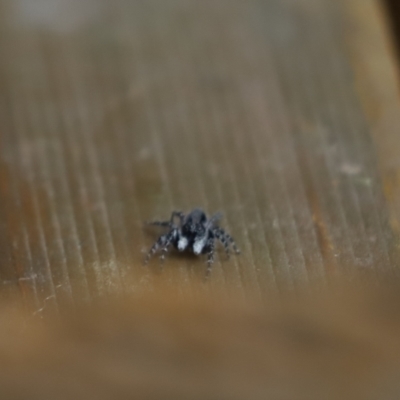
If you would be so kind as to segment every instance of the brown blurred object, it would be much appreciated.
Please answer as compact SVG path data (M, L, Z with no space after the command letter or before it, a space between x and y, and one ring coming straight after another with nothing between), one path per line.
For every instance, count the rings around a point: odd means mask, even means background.
M155 258L143 278L142 260L157 233L145 230L142 224L149 219L168 218L173 209L188 211L199 205L209 213L223 211L223 224L242 248L242 255L227 261L223 255L213 268L210 287L234 287L260 295L287 287L296 288L357 270L396 273L399 265L400 199L400 111L397 73L392 44L382 3L376 0L151 0L0 0L0 296L19 290L25 305L34 311L56 310L61 303L72 303L127 288L126 275L137 277L132 286L139 287L160 269ZM190 287L193 281L205 274L205 260L171 255L163 267L178 272L179 284Z
M2 307L0 311L0 395L2 399L58 400L69 399L101 400L116 399L178 399L253 400L259 399L314 400L391 400L400 397L400 286L398 282L379 285L335 284L329 289L314 288L295 296L270 296L267 302L233 300L220 293L177 294L175 289L157 286L156 290L103 302L57 321L41 323L31 317L28 321L12 310Z
M400 56L399 50L400 48L400 3L396 0L385 0L385 4L387 9L387 14L389 18L388 22L391 27L394 34L396 43L397 51L397 55Z

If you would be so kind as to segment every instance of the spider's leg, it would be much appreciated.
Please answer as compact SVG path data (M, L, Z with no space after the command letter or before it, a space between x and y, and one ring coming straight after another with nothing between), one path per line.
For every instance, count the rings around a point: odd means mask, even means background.
M165 246L166 241L169 235L170 234L166 234L159 237L160 238L156 241L147 254L147 255L145 259L145 264L149 264L148 263L150 259L160 248L164 248Z
M182 212L178 211L174 211L173 213L172 211L171 217L169 221L157 221L159 220L151 221L147 222L148 225L151 225L165 227L171 228L175 226L174 222L174 218L177 217L179 218L182 223L184 216L184 215Z
M214 238L210 238L207 242L207 268L206 277L208 277L210 275L212 266L215 260L215 242Z
M153 257L156 252L160 249L164 252L166 252L166 250L171 243L175 230L173 228L173 230L159 237L148 252L146 258L144 262L146 264L148 263L151 257ZM161 259L164 259L163 255Z
M173 226L175 225L174 222L175 217L178 217L180 222L180 224L182 224L185 216L183 212L179 211L173 211L171 215L170 222L171 226Z
M222 241L221 238L225 238L223 239L228 242L232 247L236 254L240 254L240 250L237 246L233 238L221 228L217 228L216 230L216 234L218 234L221 241Z
M213 232L216 238L221 242L224 247L225 252L228 258L230 257L230 253L229 242L225 235L222 233L221 233L219 229L214 229Z
M164 242L161 250L162 252L160 256L161 262L163 263L165 259L165 256L168 251L168 249L172 242L176 234L176 229L172 229L168 234L164 235L165 236L165 240Z
M148 225L152 225L165 227L169 227L171 226L171 222L169 221L151 221L147 222Z
M223 213L219 212L215 214L209 219L208 223L208 227L209 225L210 227L214 225L217 221L221 219L223 215L221 214Z

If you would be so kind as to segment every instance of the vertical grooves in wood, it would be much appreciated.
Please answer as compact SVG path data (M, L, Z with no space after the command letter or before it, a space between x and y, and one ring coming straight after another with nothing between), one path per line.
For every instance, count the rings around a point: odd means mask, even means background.
M378 266L385 270L397 265L394 248L397 238L389 225L384 194L370 127L355 86L355 67L349 56L344 32L353 27L335 0L270 1L210 0L150 0L143 2L105 0L94 4L93 14L66 31L55 20L38 23L20 9L21 19L10 17L0 30L0 135L0 224L1 287L19 287L25 299L31 298L37 309L57 308L62 302L122 290L130 273L138 286L151 279L153 272L162 274L156 257L147 270L142 265L144 253L158 232L144 229L144 220L169 217L172 210L202 207L208 212L223 211L222 224L236 239L244 254L227 260L221 250L209 287L232 284L244 293L249 289L258 294L285 286L297 287L314 279L325 279L334 274ZM206 270L205 260L171 254L163 268L174 271L187 287Z

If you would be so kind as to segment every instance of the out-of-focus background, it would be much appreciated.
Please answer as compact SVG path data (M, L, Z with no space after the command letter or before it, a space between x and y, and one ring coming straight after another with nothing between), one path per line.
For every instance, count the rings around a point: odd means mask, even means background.
M144 229L145 220L168 219L173 209L188 211L199 206L209 213L224 212L222 224L235 238L243 254L227 261L221 251L208 283L211 288L225 286L260 295L286 287L294 288L356 271L396 272L399 267L400 193L400 111L394 18L397 5L375 0L111 0L1 0L0 33L0 295L18 292L23 303L37 313L55 309L63 302L71 303L126 289L146 284L153 274L163 274L155 257L147 269L142 266L145 253L157 237L157 230ZM189 286L206 272L205 260L170 254L163 267L175 271L181 285Z

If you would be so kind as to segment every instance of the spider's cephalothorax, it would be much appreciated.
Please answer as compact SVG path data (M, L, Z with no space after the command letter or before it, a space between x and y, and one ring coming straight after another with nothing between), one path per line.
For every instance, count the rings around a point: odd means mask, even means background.
M186 215L181 212L174 211L169 221L158 221L150 222L150 224L168 228L168 232L160 237L147 254L146 263L157 251L161 251L161 259L163 260L171 245L172 245L180 251L192 251L195 255L203 254L207 254L208 271L214 261L215 247L215 241L218 240L223 244L226 253L229 257L231 245L236 254L240 253L232 237L216 224L222 215L218 213L207 219L206 214L200 209L195 209Z

